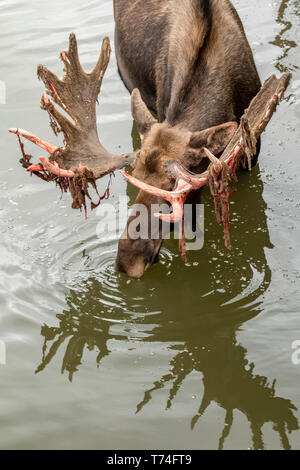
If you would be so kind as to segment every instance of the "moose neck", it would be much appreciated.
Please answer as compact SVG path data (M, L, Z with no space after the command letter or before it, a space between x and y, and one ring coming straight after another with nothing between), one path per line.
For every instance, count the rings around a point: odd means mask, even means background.
M172 125L178 124L194 132L232 120L238 121L251 100L260 89L260 82L251 51L238 15L230 1L226 0L167 0L163 2L155 0L125 2L121 0L115 0L116 31L115 36L117 60L121 76L128 89L138 88L146 104L157 113L160 122L166 121ZM140 54L141 44L146 45ZM137 29L136 23L144 25ZM150 29L152 34L147 34Z
M228 95L220 96L216 99L214 89L207 89L205 94L205 92L203 83L191 83L191 89L181 101L177 101L175 105L167 110L165 120L169 125L184 128L191 132L195 132L219 125L226 122L239 120L242 113L240 115L236 115L233 105L228 99Z
M161 69L162 74L158 82L164 83L158 91L157 104L159 119L165 120L172 126L179 125L193 132L231 121L239 121L249 103L259 90L261 85L250 48L242 26L235 11L230 2L221 2L213 0L209 2L202 2L202 9L198 7L194 14L194 19L186 18L186 30L182 38L175 19L167 46L168 52L167 68ZM241 57L245 63L241 67Z

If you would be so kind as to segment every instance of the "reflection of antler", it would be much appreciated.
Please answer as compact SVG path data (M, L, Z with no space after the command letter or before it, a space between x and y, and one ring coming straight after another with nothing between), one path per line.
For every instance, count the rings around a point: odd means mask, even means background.
M280 30L273 41L269 43L280 48L281 56L277 57L275 65L277 69L281 72L285 72L288 68L284 63L284 59L288 57L290 50L297 47L297 42L287 37L287 34L291 29L293 25L290 19L292 14L288 11L290 6L291 9L294 2L290 2L290 0L281 0L278 10L276 21L280 26ZM297 0L294 0L295 4ZM292 37L292 35L289 36Z
M145 392L143 400L137 405L136 413L140 412L144 407L147 404L151 401L152 397L152 393L158 390L163 388L167 382L173 382L170 390L169 395L167 402L166 409L171 409L172 403L184 380L193 370L193 365L187 352L182 352L177 355L171 362L171 368L170 373L163 376L160 380L155 382L153 387ZM187 362L191 362L189 366L187 366Z
M110 339L109 330L109 324L98 317L85 314L87 306L83 302L80 306L81 315L77 312L67 311L58 316L60 321L59 327L50 327L43 325L41 329L41 334L44 338L43 352L41 364L36 368L36 373L41 372L51 361L58 351L61 345L69 338L67 346L64 353L61 372L67 371L69 374L69 380L72 381L73 376L82 362L85 346L91 351L96 347L99 351L96 360L98 366L101 360L110 353L106 343ZM76 291L71 291L69 298L67 301L72 307L80 297ZM47 353L47 344L50 343L50 347Z
M74 327L73 330L68 333L62 333L63 329L54 327L52 328L47 327L47 333L45 327L42 327L41 334L45 336L45 340L43 350L43 355L41 364L36 368L36 373L41 372L51 361L57 352L59 348L67 338L70 338L65 351L62 364L61 372L68 371L69 375L69 380L72 381L74 373L78 370L78 366L81 365L85 346L90 350L93 350L96 345L99 351L96 360L98 366L102 359L109 354L109 351L106 344L106 340L104 340L103 333L96 330L90 330L82 328L78 328ZM54 340L57 335L57 338L51 345L48 353L46 354L47 343Z
M246 350L236 343L231 336L224 340L223 348L214 350L214 345L207 348L195 348L191 344L188 350L177 354L170 363L170 373L164 375L161 380L156 381L153 387L145 392L144 398L137 408L139 413L145 405L150 402L153 392L164 387L166 383L172 381L172 385L167 402L167 408L172 407L172 402L187 375L196 370L203 374L204 392L198 412L191 420L192 430L213 401L218 403L226 411L224 427L219 442L219 449L223 449L225 440L229 435L233 421L233 413L235 409L240 410L248 419L252 432L254 449L262 449L264 445L262 433L262 428L265 423L269 422L273 423L273 428L278 432L284 449L290 448L287 432L299 429L299 424L293 413L296 408L289 400L275 396L275 381L269 386L266 377L253 375L254 364L247 368ZM228 358L230 358L233 373L228 377ZM212 339L210 345L214 344Z

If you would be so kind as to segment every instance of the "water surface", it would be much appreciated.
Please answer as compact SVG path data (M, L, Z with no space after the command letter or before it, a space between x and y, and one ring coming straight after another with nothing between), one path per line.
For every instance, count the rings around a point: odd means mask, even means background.
M0 449L118 448L255 449L300 448L300 397L299 392L300 366L292 363L292 342L300 339L300 274L299 235L300 227L300 140L299 131L300 117L299 26L300 4L298 0L233 1L243 20L262 80L275 73L291 70L294 77L284 101L264 134L259 164L251 174L242 173L231 204L233 252L229 253L223 246L221 229L216 225L210 195L205 190L205 244L203 250L190 252L188 265L184 265L179 256L176 241L165 242L160 261L137 282L113 271L118 239L114 232L99 236L100 212L90 213L87 222L81 213L71 210L69 195L61 197L54 186L27 175L18 163L19 151L16 139L7 133L7 128L20 126L56 143L48 124L48 116L38 108L43 87L36 77L36 65L42 63L58 74L63 70L57 55L66 47L69 33L74 30L78 38L82 63L89 71L97 59L101 39L107 34L113 43L114 20L111 0L70 1L2 0L0 4L0 80L6 84L6 104L0 104L0 339L6 343L7 365L0 365ZM98 116L101 141L111 151L121 153L132 149L130 99L117 73L116 61L113 55L103 83ZM117 175L112 183L110 203L117 205L118 196L127 194L132 202L136 193ZM26 144L26 151L39 155L32 145ZM108 181L104 178L99 187L104 190Z

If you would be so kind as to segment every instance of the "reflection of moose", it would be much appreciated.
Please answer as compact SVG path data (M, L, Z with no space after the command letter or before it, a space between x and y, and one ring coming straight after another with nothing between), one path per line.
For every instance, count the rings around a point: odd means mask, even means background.
M110 338L109 329L109 323L104 321L92 313L90 306L85 306L84 302L80 302L80 296L78 292L72 291L68 299L69 305L78 305L78 311L68 311L61 315L57 315L60 321L59 327L49 327L45 324L41 329L41 334L44 338L44 342L42 354L42 361L36 371L37 373L45 369L56 354L60 346L68 339L68 344L64 355L62 367L62 372L68 371L69 375L69 380L72 381L73 375L78 369L81 363L85 345L90 350L97 348L99 352L96 361L98 365L103 358L108 355L110 351L107 346L107 342ZM96 281L90 280L92 290L98 288ZM47 353L47 344L52 341L51 347Z
M297 9L297 1L290 3L290 0L282 0L278 10L276 22L282 26L282 28L275 38L271 43L281 48L283 53L277 58L276 67L280 72L285 72L288 68L284 63L284 61L287 57L291 49L297 47L297 43L295 41L288 39L284 36L292 27L292 23L285 18L288 7L292 5Z
M229 308L223 308L219 314L226 317L227 323L214 319L210 322L207 316L200 318L196 335L194 329L186 328L175 341L183 341L182 351L176 353L170 364L170 370L146 392L143 399L137 406L138 413L150 402L153 392L164 387L167 382L172 383L166 408L170 408L175 397L185 378L194 371L203 373L204 392L198 413L191 420L192 429L213 401L217 402L226 412L224 428L219 441L219 449L223 448L225 438L229 435L233 419L233 410L239 410L246 416L250 424L253 438L253 448L260 449L264 447L262 432L263 425L268 422L273 423L273 428L279 433L283 449L290 449L287 433L300 428L292 411L297 409L289 400L275 395L275 380L270 386L266 377L253 374L254 364L248 364L246 348L237 343L235 335L242 321L242 316L232 318ZM60 324L58 328L43 326L41 332L45 339L43 350L43 360L36 372L42 371L55 355L59 347L68 339L68 344L63 358L62 371L68 371L70 381L80 365L85 346L90 350L98 348L97 364L111 352L106 345L109 339L125 340L123 336L110 335L108 322L97 316L86 314L82 304L77 307L81 314L70 311L59 316ZM158 327L153 330L150 341L166 341L168 337L172 338L172 332L168 318ZM71 304L79 299L74 291L69 299ZM256 314L245 312L244 321ZM47 344L52 341L52 345L46 355ZM92 286L93 290L99 287L95 280ZM170 330L166 337L166 329Z
M219 404L226 412L223 432L219 440L219 449L223 449L225 438L229 435L233 421L234 410L238 410L246 416L250 424L254 449L260 449L264 447L262 428L265 423L272 422L274 430L278 432L284 449L290 448L287 432L299 429L298 422L292 411L296 409L291 401L275 395L275 379L271 386L266 377L253 374L254 364L249 364L246 356L247 350L236 342L236 330L240 325L234 322L217 329L215 324L206 327L200 323L198 339L187 340L182 351L177 353L170 363L170 370L161 379L154 383L153 387L145 392L144 399L137 405L137 413L151 400L152 393L161 388L168 383L172 383L166 408L171 408L174 399L185 378L194 371L202 372L203 376L204 391L198 413L191 419L191 425L193 429L198 420L202 416L213 401ZM159 336L159 332L154 332L154 336Z
M172 383L166 407L171 407L175 397L186 377L194 371L202 374L204 390L198 413L191 420L192 429L212 402L218 403L226 412L224 429L219 441L219 447L223 448L225 440L230 432L235 410L242 412L249 421L255 449L263 448L262 426L270 421L280 437L283 449L290 448L287 432L299 429L298 421L294 415L295 406L287 399L275 395L275 380L270 386L267 377L254 374L254 364L248 364L246 349L236 341L236 333L242 324L258 315L261 296L270 284L270 272L263 249L270 245L265 216L265 204L262 198L262 183L256 175L257 169L253 171L250 182L247 174L240 177L238 198L234 207L232 233L235 247L230 256L222 258L219 272L211 262L215 248L208 243L201 253L201 264L198 269L205 273L199 284L199 276L192 276L182 270L182 276L172 278L170 286L172 292L183 293L176 296L175 309L171 297L169 302L161 302L169 286L166 280L161 286L161 278L151 278L151 287L156 289L156 295L144 299L149 312L162 312L154 315L130 316L130 322L134 322L136 329L140 325L151 330L148 337L143 338L143 342L154 342L167 343L171 349L176 342L169 370L147 390L136 411L140 412L150 401L154 392L168 383ZM98 349L97 364L108 355L114 353L108 349L108 340L128 341L128 315L116 307L109 315L125 321L118 325L123 329L119 336L115 334L111 323L100 314L99 301L104 286L96 279L90 277L80 291L72 290L67 299L67 309L57 316L59 323L58 327L43 326L41 331L44 341L42 361L36 372L43 371L66 340L67 344L63 358L62 371L68 371L70 381L81 364L86 349ZM264 278L247 293L240 288L243 277L250 281L255 270ZM119 277L119 291L130 298L131 294L126 279ZM213 224L209 233L220 230L215 224L213 214L206 210L206 224ZM223 278L225 289L214 291L212 295L206 295L214 284L222 287ZM244 222L241 227L238 217L242 213ZM212 233L212 240L217 239L217 233ZM133 283L134 295L138 287ZM197 298L192 296L197 291ZM233 257L232 263L227 262ZM143 292L147 290L144 285Z

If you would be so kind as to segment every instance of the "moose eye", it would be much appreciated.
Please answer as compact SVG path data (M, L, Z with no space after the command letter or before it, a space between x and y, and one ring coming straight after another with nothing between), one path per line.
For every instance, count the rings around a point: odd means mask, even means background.
M155 172L157 168L157 164L162 154L160 150L158 149L154 149L148 154L146 158L145 163L147 170L151 173Z

